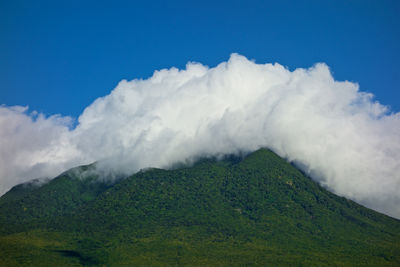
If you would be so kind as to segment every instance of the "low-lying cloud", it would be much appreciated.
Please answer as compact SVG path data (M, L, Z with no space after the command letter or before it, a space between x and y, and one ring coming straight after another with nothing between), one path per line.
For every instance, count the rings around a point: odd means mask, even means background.
M299 164L312 177L338 194L400 219L400 113L389 113L388 108L373 100L373 95L358 90L358 84L335 81L326 64L318 64L308 69L297 69L292 72L278 64L257 64L237 54L233 54L230 59L214 68L209 68L197 63L189 63L184 71L173 68L156 71L151 78L144 80L121 81L109 95L99 98L86 108L79 118L76 128L71 129L72 118L57 115L49 117L34 112L29 113L27 108L0 106L0 194L19 183L38 177L53 177L68 168L97 161L102 168L129 174L147 167L168 167L175 163L191 160L199 156L218 155L252 151L262 147L270 148L281 156Z

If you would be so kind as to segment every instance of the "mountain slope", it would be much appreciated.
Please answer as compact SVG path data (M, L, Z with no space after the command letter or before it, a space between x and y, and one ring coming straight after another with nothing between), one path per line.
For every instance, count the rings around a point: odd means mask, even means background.
M30 182L13 187L10 191L0 198L0 226L1 224L0 233L6 233L17 232L41 226L49 220L58 216L73 213L77 208L94 199L101 193L110 187L111 183L97 182L97 176L93 171L94 165L87 165L74 168L64 173L47 183L41 186L39 181Z
M261 149L242 159L232 157L224 160L204 159L192 166L171 170L151 169L138 173L111 185L90 182L72 177L62 176L13 200L7 194L0 199L0 225L4 235L0 239L0 248L13 247L12 251L6 249L8 261L12 261L31 250L30 263L39 264L34 260L43 259L43 255L55 262L66 262L79 264L196 265L291 265L295 264L314 265L400 265L400 222L328 192L285 161L269 150ZM40 208L26 216L20 211L28 204ZM27 263L22 260L16 264Z

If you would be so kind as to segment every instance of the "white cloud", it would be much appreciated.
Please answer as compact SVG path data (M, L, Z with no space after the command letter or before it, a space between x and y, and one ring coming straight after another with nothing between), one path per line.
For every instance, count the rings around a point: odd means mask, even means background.
M297 69L292 72L278 64L257 64L235 53L229 60L212 69L197 63L189 63L185 70L172 69L157 71L147 80L122 81L109 95L98 99L85 109L76 128L71 131L68 127L71 119L59 116L45 117L41 114L27 114L27 108L0 106L0 189L3 193L15 184L42 176L53 176L67 168L96 161L102 161L103 168L122 171L129 174L146 167L164 167L199 156L235 153L241 151L251 151L261 147L269 147L282 156L298 163L315 179L337 193L355 200L367 206L396 217L400 218L400 124L400 113L389 114L386 107L374 101L372 95L358 91L358 84L335 81L326 65L318 64L309 69Z

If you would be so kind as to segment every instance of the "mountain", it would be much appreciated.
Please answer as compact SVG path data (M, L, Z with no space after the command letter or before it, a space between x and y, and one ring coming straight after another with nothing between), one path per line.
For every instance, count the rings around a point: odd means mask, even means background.
M135 265L139 266L156 265L223 266L227 265L244 266L286 265L309 266L333 265L338 266L358 265L367 266L400 266L400 221L361 206L327 191L290 164L269 150L261 149L243 158L231 156L220 160L212 158L200 160L192 166L182 166L173 170L151 169L139 172L127 178L110 183L99 180L95 173L93 165L75 168L40 186L34 183L16 186L0 198L0 257L4 266L25 265L53 266L58 265Z

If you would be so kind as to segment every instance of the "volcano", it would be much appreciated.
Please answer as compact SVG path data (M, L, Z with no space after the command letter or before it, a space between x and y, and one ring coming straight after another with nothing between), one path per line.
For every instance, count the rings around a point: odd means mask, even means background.
M113 181L100 179L96 173L96 164L74 168L47 182L32 182L16 186L0 198L0 265L9 266L35 265L40 266L82 265L177 266L223 266L227 265L248 266L266 265L343 266L351 265L374 266L400 266L400 221L374 211L328 191L312 180L294 166L267 149L261 149L243 157L204 158L189 166L183 165L169 170L149 168L123 179Z

